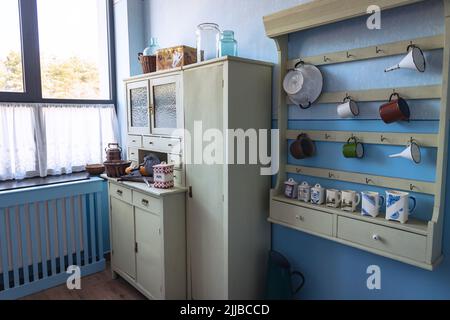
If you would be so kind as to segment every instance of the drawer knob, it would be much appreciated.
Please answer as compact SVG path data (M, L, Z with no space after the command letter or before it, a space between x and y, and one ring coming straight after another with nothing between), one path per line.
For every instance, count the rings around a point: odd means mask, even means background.
M116 193L120 196L122 196L123 192L122 190L117 190Z
M296 219L302 221L304 221L304 217L300 215L296 215Z
M135 141L137 140L132 140L133 143L137 142Z
M149 201L145 199L141 199L143 200L141 201L143 205L148 206L149 205Z
M375 234L373 234L372 237L372 239L376 241L380 240L380 239L379 235Z

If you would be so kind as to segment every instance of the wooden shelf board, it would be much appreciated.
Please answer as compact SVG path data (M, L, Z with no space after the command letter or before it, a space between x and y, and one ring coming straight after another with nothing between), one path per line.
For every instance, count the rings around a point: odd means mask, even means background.
M412 43L416 45L425 51L429 50L440 49L444 47L444 35L438 35L436 36L432 36L400 41L361 48L357 48L344 51L325 53L318 55L289 60L287 64L287 69L293 69L296 63L300 61L318 66L332 64L363 60L390 56L402 54L407 54L406 48Z
M304 207L310 209L317 210L351 218L388 227L410 232L427 236L428 234L428 221L419 220L417 219L411 218L404 224L398 223L400 222L386 220L381 214L375 218L363 216L358 212L350 212L344 211L338 208L332 208L325 205L317 205L310 203L303 202L295 199L291 199L287 198L282 195L278 195L271 198L274 200L294 205L300 207Z
M311 167L290 165L286 165L286 172L291 173L323 178L343 181L360 184L403 190L410 192L415 192L435 195L435 183L422 181L390 177L372 175L368 174L345 171L341 171L329 169Z
M406 145L412 137L421 147L437 147L438 134L407 133L372 132L361 132L339 131L306 130L287 130L286 139L296 139L300 133L306 133L314 141L339 142L346 142L353 134L361 143L385 145Z
M357 102L370 102L383 101L388 102L390 95L394 92L398 93L403 98L407 100L434 99L440 99L442 95L442 85L430 85L428 86L405 87L393 88L387 88L364 90L355 91L327 92L322 93L321 95L315 103L331 104L331 107L337 107L334 104L342 103L345 97L349 96ZM286 104L294 104L287 95L286 96Z
M370 0L348 0L344 2L341 0L316 0L268 15L263 17L266 35L272 38L277 37L291 33L333 23L361 16L366 15L368 6L375 4ZM382 11L385 10L418 2L424 0L378 0L376 3Z

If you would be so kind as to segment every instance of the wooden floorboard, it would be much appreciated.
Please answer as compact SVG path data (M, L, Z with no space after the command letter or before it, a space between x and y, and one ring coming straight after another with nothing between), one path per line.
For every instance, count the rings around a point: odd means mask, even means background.
M107 262L106 270L83 278L81 280L81 290L69 290L65 284L22 298L22 300L145 300L146 298L122 278L112 279L111 271L109 262Z

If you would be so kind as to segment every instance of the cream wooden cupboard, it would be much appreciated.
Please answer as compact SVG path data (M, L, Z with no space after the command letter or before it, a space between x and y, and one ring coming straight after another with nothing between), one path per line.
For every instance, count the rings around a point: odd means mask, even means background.
M177 188L165 191L147 187L143 184L130 182L118 182L114 179L109 179L110 230L111 234L111 266L114 276L120 275L150 299L185 299L187 294L186 257L185 190Z
M175 165L176 186L186 186L189 191L186 197L186 236L184 240L187 247L187 297L193 299L250 299L263 298L267 255L270 245L270 226L268 222L270 177L260 174L260 165L224 164L231 152L231 141L227 129L271 129L271 92L272 64L232 57L226 57L171 70L134 77L125 80L128 100L128 155L131 160L140 162L146 153L155 152L164 160ZM122 234L122 241L131 243L132 236L126 235L132 231L136 232L135 240L145 235L139 233L138 220L151 226L155 220L144 214L134 202L117 203L116 197L110 189L112 199L118 210L130 212L134 206L135 229L121 217L117 217L120 230L116 234ZM201 159L208 151L208 128L213 134L219 132L224 138L220 145L223 150L219 163L210 165L207 159ZM139 282L139 263L150 268L151 259L141 260L138 254L134 263L129 253L124 251L124 258L115 261L115 267L135 271L129 276ZM163 121L163 126L158 123L158 106L171 110L171 117ZM170 130L176 128L185 128L186 133ZM201 144L190 144L199 137ZM155 243L148 238L142 242ZM123 242L116 247L123 247Z
M197 163L194 158L199 156L198 146L185 145L185 157L195 164L186 164L186 185L190 190L187 198L188 272L189 285L188 294L191 299L250 299L263 298L267 255L270 245L270 230L267 220L269 209L269 201L267 194L270 187L270 177L259 174L261 165L236 164L217 164ZM227 136L227 129L269 129L271 120L271 88L272 66L266 63L228 58L186 67L183 72L184 90L185 127L193 138L200 122L204 133L209 129L217 129L224 134L222 163L231 152L231 140ZM209 144L205 140L203 147Z

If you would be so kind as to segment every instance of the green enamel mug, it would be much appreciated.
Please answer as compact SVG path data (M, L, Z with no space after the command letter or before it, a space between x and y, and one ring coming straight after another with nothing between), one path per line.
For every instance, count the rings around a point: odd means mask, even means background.
M344 143L343 150L343 154L345 158L362 158L364 155L364 147L362 143L358 142L357 138L355 137L351 137L351 139L350 137L345 145Z

